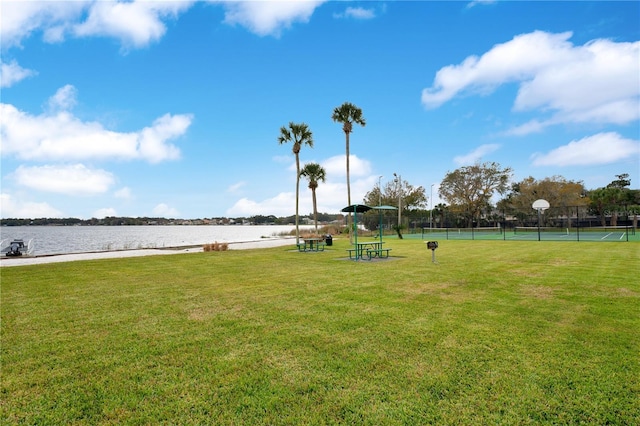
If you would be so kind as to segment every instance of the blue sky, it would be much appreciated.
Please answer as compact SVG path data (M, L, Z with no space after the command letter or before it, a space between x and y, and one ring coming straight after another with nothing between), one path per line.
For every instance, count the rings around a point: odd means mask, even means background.
M314 148L302 147L300 162L318 162L327 170L327 181L318 187L318 210L335 214L346 205L345 140L340 124L331 121L332 110L347 101L361 107L367 127L355 126L351 138L351 198L356 203L380 181L384 186L396 173L414 186L423 186L437 205L437 186L447 172L475 162L494 161L514 169L514 180L558 176L583 182L588 189L603 187L621 173L629 173L633 188L640 188L640 2L493 2L377 1L207 2L5 1L1 2L1 214L2 218L140 216L187 218L265 215L287 216L295 213L295 164L290 145L278 145L279 128L291 121L308 123L314 137ZM301 180L300 214L312 212L311 192Z

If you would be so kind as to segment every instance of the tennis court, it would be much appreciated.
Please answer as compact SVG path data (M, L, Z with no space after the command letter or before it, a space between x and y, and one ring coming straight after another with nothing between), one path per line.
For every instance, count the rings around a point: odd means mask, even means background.
M578 228L544 227L515 227L511 228L493 227L463 228L423 228L421 234L409 234L404 236L410 238L421 238L425 240L508 240L537 241L577 241L610 242L640 241L640 237L632 226L608 226L606 227L582 227Z

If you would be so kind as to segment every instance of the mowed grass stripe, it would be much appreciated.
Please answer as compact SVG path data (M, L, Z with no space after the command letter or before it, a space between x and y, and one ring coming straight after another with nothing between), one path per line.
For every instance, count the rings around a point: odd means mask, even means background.
M442 241L434 264L422 241L388 239L393 259L372 262L344 260L349 242L339 239L323 253L299 253L292 247L76 262L8 268L1 270L2 424L424 424L428 423L451 424L633 424L640 416L640 285L637 280L640 252L638 244L602 244L559 242Z

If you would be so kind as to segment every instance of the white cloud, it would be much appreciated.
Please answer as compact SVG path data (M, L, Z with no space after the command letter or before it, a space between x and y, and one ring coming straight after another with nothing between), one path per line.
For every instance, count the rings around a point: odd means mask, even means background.
M315 9L325 2L324 0L284 1L220 1L216 0L211 3L219 3L223 4L226 10L224 22L231 25L241 25L257 35L264 36L270 35L278 37L283 29L290 28L294 22L300 22L304 23L308 22Z
M116 210L112 208L103 208L98 210L93 213L92 217L99 219L102 219L106 217L116 217L118 216Z
M70 85L66 85L56 91L56 93L48 100L48 109L53 112L58 111L68 111L72 109L77 103L77 90L74 86Z
M347 7L343 13L335 14L334 15L335 18L344 18L363 19L363 20L367 19L371 19L375 18L375 11L372 9L367 9L360 7Z
M274 197L257 201L248 197L243 197L224 213L232 217L242 216L265 215L287 216L295 214L295 191L281 192ZM341 209L347 205L347 197L346 180L340 183L334 179L320 184L316 191L319 212L339 213ZM351 193L352 203L361 203L365 194L377 184L377 176L370 175L351 180ZM306 215L313 211L311 192L306 185L301 182L299 206L299 215Z
M338 155L321 162L322 167L326 169L327 176L333 176L346 177L346 155ZM362 159L354 155L349 155L350 162L349 166L350 170L350 178L355 178L365 176L371 174L371 163L367 160Z
M5 218L44 218L42 217L57 218L62 217L63 213L46 203L42 202L41 203L17 199L9 193L2 193L0 196L0 217Z
M231 185L227 188L227 192L234 193L239 191L242 187L246 186L246 182L242 181L236 183Z
M496 3L498 1L496 0L473 0L466 5L467 9L470 9L477 5L491 5Z
M3 3L0 36L3 48L18 46L23 39L27 38L37 31L42 31L43 39L48 42L62 42L69 34L76 37L101 36L116 38L126 47L143 47L162 37L167 32L163 19L174 18L192 6L192 1L160 1L156 2L142 1L120 2L92 1L61 1L51 2L13 1Z
M42 31L44 39L48 41L59 41L63 33L70 23L80 18L83 12L91 2L87 1L64 1L60 2L38 1L10 1L2 3L2 12L0 16L0 38L3 48L7 48L20 45L21 41L37 31Z
M341 209L347 205L346 170L345 155L339 155L320 162L327 173L327 180L319 184L316 192L319 212L339 213ZM292 192L280 192L274 197L257 201L249 197L243 197L224 213L229 216L249 216L261 214L266 215L287 216L295 214L295 192L292 184ZM372 175L370 161L351 155L350 160L350 171L351 195L352 203L361 203L365 194L377 184L378 175ZM299 213L305 215L313 212L312 195L303 179L300 186ZM292 183L295 173L295 168L290 170L292 174ZM252 189L247 185L246 192Z
M40 191L72 195L91 195L100 194L108 191L109 187L115 182L114 176L109 172L102 170L92 170L81 164L74 165L54 166L50 165L29 167L25 166L20 166L13 172L12 176L19 185L32 189Z
M183 0L173 1L85 1L78 0L65 2L31 1L15 1L3 3L3 12L0 16L0 38L3 48L19 46L22 40L40 31L45 42L62 42L68 37L108 37L117 39L125 49L143 47L160 39L166 32L165 20L174 19L181 13L189 9L196 2ZM220 4L226 9L224 23L232 25L239 25L260 36L279 36L283 29L289 28L296 22L307 23L316 9L327 0L279 1L257 1L211 0L210 3ZM362 19L368 17L367 10L359 8L348 8L350 16Z
M499 149L501 145L495 144L486 144L480 146L466 155L454 157L453 161L460 166L473 164L479 160L486 155L491 153Z
M460 65L450 65L437 71L432 87L424 89L422 93L422 104L428 108L435 108L461 94L477 93L488 94L501 85L512 82L520 85L514 104L515 111L539 110L548 111L553 114L549 119L520 127L511 134L522 134L529 128L536 130L552 124L590 122L624 124L640 119L640 110L637 106L640 99L640 86L637 81L640 70L640 42L620 43L602 39L594 40L582 46L575 46L568 41L573 34L569 32L556 34L537 31L532 33L520 35L505 43L497 45L480 57L474 56L467 57Z
M173 1L113 1L77 0L73 1L18 1L4 2L0 16L0 40L3 49L21 45L22 40L40 32L44 41L51 43L63 42L67 37L107 37L119 40L124 50L145 47L163 37L167 30L165 21L176 18L196 2L183 0ZM240 25L261 36L279 36L283 29L290 28L294 22L307 23L316 9L327 0L282 1L255 1L213 0L209 3L221 4L226 9L224 22L231 25ZM368 17L368 11L360 8L348 8L350 16L362 19Z
M131 189L128 187L124 187L120 189L116 191L115 190L114 196L117 198L126 200L130 200L134 198Z
M273 156L272 159L275 162L279 163L286 164L290 163L292 159L291 155L276 155L278 156Z
M295 213L295 193L279 193L274 197L258 202L246 198L242 198L235 203L232 207L227 210L226 214L230 216L243 216L264 215L287 216Z
M35 71L23 68L14 60L9 63L4 63L3 61L0 65L0 88L7 88L12 86L18 82L26 78L33 76L37 74Z
M428 107L437 107L465 90L478 91L489 93L498 86L505 83L530 80L538 72L550 66L563 62L572 45L566 41L573 34L569 32L558 34L553 34L537 31L532 33L516 36L511 41L495 46L481 57L469 56L459 65L449 65L437 71L433 87L423 90L422 97L423 104Z
M512 128L507 131L503 132L504 135L509 136L522 136L534 133L539 133L543 131L547 124L534 119L526 123Z
M607 132L598 134L581 139L555 149L546 154L537 153L532 156L534 166L586 166L608 164L629 159L635 159L637 161L640 155L640 141L624 138L616 132Z
M172 115L167 114L155 120L153 126L144 128L138 136L139 155L151 162L156 163L168 159L176 159L180 157L180 152L178 148L171 144L167 144L166 141L172 139L185 133L193 118L189 115Z
M158 217L171 218L176 218L180 216L180 214L178 210L167 205L168 204L160 203L153 210L153 215Z
M122 2L109 2L99 1L91 5L86 21L74 26L72 32L78 37L91 36L104 36L119 39L125 47L143 47L161 38L166 33L166 27L163 22L162 18L175 18L183 11L191 7L192 1L173 1L151 2L144 1Z
M0 114L3 118L0 124L1 145L2 156L13 155L21 159L50 161L54 160L67 161L93 159L107 159L144 160L153 163L180 158L180 150L168 141L183 135L191 124L192 115L173 115L167 114L155 120L151 126L135 132L121 133L105 129L100 122L84 122L65 110L35 116L19 110L10 104L0 104ZM59 107L70 107L75 100L73 86L66 86L57 92L50 104Z

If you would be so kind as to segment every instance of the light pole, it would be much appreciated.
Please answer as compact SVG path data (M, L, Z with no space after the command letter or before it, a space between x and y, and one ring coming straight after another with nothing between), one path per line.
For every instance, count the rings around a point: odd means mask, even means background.
M431 188L430 203L431 207L430 208L430 231L432 231L433 225L432 227L433 215L433 188L435 184L431 184Z
M378 211L379 215L379 237L381 244L382 242L382 210L380 209L381 203L381 181L382 175L380 175L379 178L378 186L379 194L379 207Z
M401 176L394 173L394 176L396 179L398 194L398 233L400 233L401 219L401 193L402 187Z

